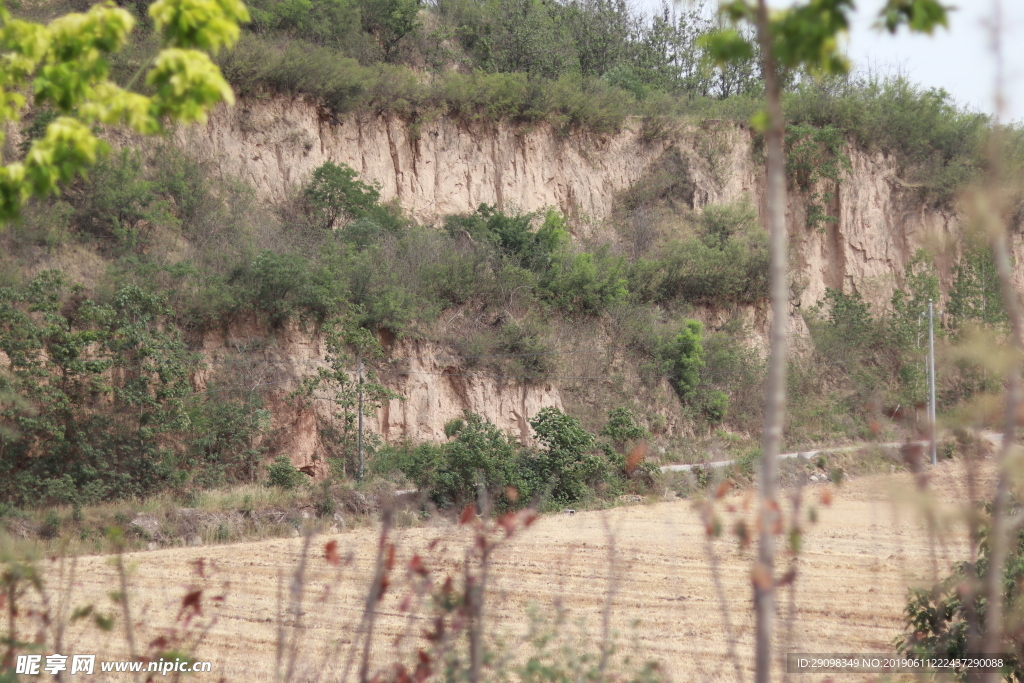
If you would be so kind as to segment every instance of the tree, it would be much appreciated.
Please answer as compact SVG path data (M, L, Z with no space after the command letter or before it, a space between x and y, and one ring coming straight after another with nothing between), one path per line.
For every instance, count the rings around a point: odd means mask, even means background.
M372 370L364 378L353 372L354 359L349 354L350 349L356 352L360 366L363 359L382 357L383 349L373 333L354 324L354 318L335 318L325 323L324 328L327 353L325 360L327 367L321 367L315 375L303 379L298 388L289 395L290 399L308 407L316 399L330 400L335 406L331 422L322 426L321 432L337 445L339 452L333 455L343 474L347 472L357 448L359 410L372 411L382 406L386 400L403 398L377 381ZM325 390L328 396L319 396ZM355 463L360 469L363 463ZM363 472L357 468L360 477Z
M760 494L760 534L758 559L752 574L756 615L755 658L756 679L759 683L770 680L772 628L774 613L774 530L782 530L776 498L777 458L781 443L785 404L785 378L787 343L788 294L786 232L786 198L784 141L785 123L782 108L782 79L786 71L804 69L813 76L847 72L850 65L840 49L838 36L849 28L849 14L855 9L855 0L813 0L769 12L767 0L726 0L720 3L720 14L731 26L708 36L703 43L719 65L749 59L755 52L755 41L747 38L739 29L754 30L761 59L767 108L755 118L754 124L765 134L772 321ZM936 0L888 0L880 15L880 24L893 33L904 23L915 31L930 33L938 26L946 24L946 8Z
M1006 309L1002 302L998 274L991 248L986 245L979 244L970 246L962 255L960 261L953 269L954 282L949 294L948 311L952 318L952 326L959 329L972 322L983 325L1006 327L1008 320Z
M382 50L385 61L389 61L403 38L416 32L420 27L418 19L420 0L365 0L362 4L362 25L364 30L374 36Z
M703 326L698 320L686 320L683 328L676 334L659 350L659 354L664 360L667 375L680 398L685 401L689 400L693 397L700 382L700 372L704 366L704 352L702 344Z
M169 311L160 298L133 286L121 287L108 305L85 298L79 288L69 286L57 271L44 271L25 288L0 288L0 348L8 359L9 373L0 374L0 395L15 395L22 400L0 405L0 455L0 500L17 502L46 501L77 504L146 494L172 482L175 455L168 442L188 426L185 402L192 392L188 379L197 362L168 318Z
M454 439L438 448L426 447L414 451L412 470L416 485L429 492L434 503L443 508L460 507L477 501L480 485L486 490L492 510L502 512L528 502L530 493L519 473L519 446L495 425L477 414L467 411L463 419L452 425ZM510 487L515 489L514 493L509 491Z
M233 103L233 93L207 52L234 45L239 38L239 22L248 21L249 15L241 0L158 0L149 6L149 15L161 37L162 50L147 64L145 82L152 95L144 95L118 86L109 79L109 57L125 46L136 21L129 11L106 4L93 5L87 12L63 15L46 25L12 18L8 10L0 8L0 40L5 58L0 62L0 121L17 121L30 100L35 107L52 109L57 115L47 124L45 133L31 143L22 159L0 167L0 221L7 222L17 218L23 205L30 197L46 197L94 164L110 147L93 132L96 124L123 125L146 136L163 131L168 122L205 122L208 109L221 102Z
M531 491L538 493L548 492L551 501L557 505L572 505L587 496L591 486L607 478L610 474L607 459L598 454L596 438L584 429L577 418L568 415L553 407L542 408L529 423L544 446L526 465Z

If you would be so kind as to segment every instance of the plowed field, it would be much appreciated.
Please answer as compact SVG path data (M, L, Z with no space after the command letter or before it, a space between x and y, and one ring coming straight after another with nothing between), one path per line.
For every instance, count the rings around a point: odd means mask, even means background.
M714 586L703 524L691 501L668 501L598 512L545 516L496 552L488 592L489 637L517 662L532 651L523 639L530 625L548 626L560 609L564 619L560 644L598 639L611 584L611 625L621 656L659 660L674 680L734 679L723 628L723 612ZM802 652L885 652L899 633L907 587L965 557L964 535L959 527L935 534L941 541L931 544L919 507L912 502L914 487L908 474L862 477L836 490L830 506L821 505L822 485L805 488L804 509L815 504L819 522L807 527L796 587L791 649ZM207 680L266 681L274 680L279 600L287 613L290 580L302 552L303 538L254 543L151 551L130 556L132 595L140 648L160 634L159 627L174 623L185 591L202 583L193 563L202 557L208 576L201 623L217 615L196 656L213 661L213 674L199 676ZM339 672L361 614L378 541L378 531L366 527L311 541L295 680L312 680L324 654L340 644L340 655L324 669ZM726 534L713 544L743 668L749 668L752 648L751 549L740 549L734 535ZM465 528L440 523L395 530L400 568L417 551L440 578L449 573L459 580L467 536ZM373 661L384 664L416 645L414 637L395 645L396 636L407 628L414 636L428 625L399 611L406 589L398 579L385 596L376 629ZM116 587L116 574L108 557L79 558L73 604L92 602L114 612L108 593ZM111 660L127 649L119 629L100 638L76 627L69 636L68 653L100 650ZM962 465L947 462L934 470L931 488L945 503L963 499ZM336 538L342 555L352 552L353 563L339 574L323 560L323 543ZM726 530L743 511L745 494L718 503ZM227 598L219 608L208 600L227 582ZM780 617L786 617L790 594L780 591ZM292 618L285 618L285 633L291 633Z

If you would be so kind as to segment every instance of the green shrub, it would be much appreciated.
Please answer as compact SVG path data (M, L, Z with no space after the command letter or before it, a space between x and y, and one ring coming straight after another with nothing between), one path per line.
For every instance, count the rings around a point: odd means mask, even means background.
M837 223L838 217L826 214L826 206L832 202L841 180L852 168L850 159L843 151L846 140L842 131L830 125L819 127L803 124L792 124L787 127L785 139L786 153L786 171L796 188L804 193L807 203L806 223L808 228L824 230L823 223ZM818 185L825 182L827 186L824 191L818 190Z
M445 436L450 439L461 431L466 425L466 421L461 418L454 418L447 421L446 422L443 429Z
M763 454L760 447L753 447L743 453L735 459L734 467L743 475L747 477L753 477L761 461Z
M680 300L700 305L724 306L739 303L753 303L767 299L769 269L767 243L767 234L758 222L756 212L745 202L735 204L707 206L698 218L699 236L669 241L654 259L639 259L629 267L628 276L629 286L641 299L666 304Z
M614 445L621 450L626 444L644 439L649 436L647 430L637 423L636 416L629 408L619 407L608 412L608 421L600 431L599 435L609 437Z
M143 222L173 222L167 202L157 196L152 181L145 178L142 154L126 146L118 152L100 159L90 173L88 179L72 189L71 194L76 210L72 220L78 229L98 236L111 237L128 246L135 246Z
M728 413L729 399L728 395L723 391L719 390L713 390L709 392L701 403L701 408L705 417L710 424L715 425L722 423L725 419Z
M624 301L628 293L624 260L611 255L605 247L595 253L582 252L572 253L565 251L556 256L551 268L540 280L546 297L568 314L596 315Z
M785 107L788 119L795 124L806 124L821 129L832 126L865 150L878 149L894 153L905 180L940 201L947 201L968 181L984 169L984 146L989 120L986 115L970 111L957 105L947 91L921 88L903 77L869 77L860 79L828 79L815 83L804 81L786 98Z
M685 401L693 398L700 383L700 373L704 366L704 350L702 345L703 324L695 320L686 320L680 330L667 338L660 344L657 353L663 368L680 398Z
M986 585L990 566L991 546L988 528L981 528L978 535L985 541L979 543L979 557L972 568L967 562L958 562L951 573L933 586L909 589L904 613L904 632L896 641L897 653L923 658L959 658L968 653L970 631L975 628L979 642L986 641L986 592L976 588ZM1005 612L1009 614L1018 608L1024 581L1024 532L1016 529L1007 536L1007 550L1001 583ZM997 644L998 651L1006 655L1006 664L999 676L1006 680L1024 680L1024 649L1020 640L1004 630L1002 642ZM968 673L960 671L953 678L959 681L970 680ZM967 587L973 587L973 604L965 599ZM991 513L991 504L986 504L987 512Z
M274 462L266 465L267 473L268 474L267 485L285 490L293 490L302 484L305 479L305 475L293 466L288 456L281 455L276 458Z
M444 230L455 239L467 233L470 238L492 244L500 253L521 267L538 272L544 272L551 266L557 251L569 242L569 234L564 218L556 212L548 212L541 226L535 232L531 226L538 217L535 213L523 213L507 214L490 205L481 204L475 213L467 215L449 215L444 220Z
M40 537L44 539L53 539L59 536L62 523L60 516L55 510L50 510L47 514L40 528L39 533Z
M966 249L959 262L953 269L954 281L949 293L948 312L951 317L951 326L956 329L960 329L971 323L1001 327L1006 325L1008 320L1001 293L997 271L990 249L987 245L973 245Z
M314 225L322 229L333 230L345 223L356 222L346 236L350 240L364 245L382 231L396 232L405 226L400 211L393 207L386 207L380 204L379 186L370 186L357 179L357 173L345 164L336 165L330 160L315 169L310 180L303 189L303 194L309 205L311 219Z
M527 484L520 476L518 447L504 432L478 415L467 412L463 424L448 443L438 446L423 444L412 450L402 463L404 473L421 489L428 492L432 501L442 508L459 507L478 501L478 486L483 487L494 510L500 511L516 507L529 501L530 491ZM516 491L510 495L510 487Z
M574 505L592 496L594 488L600 484L613 484L616 472L605 454L598 448L594 436L582 428L578 419L561 412L555 408L549 407L541 410L530 420L530 424L543 446L540 450L523 458L524 477L530 490L537 492L556 506Z
M254 391L241 390L236 393L212 383L206 392L199 394L189 407L189 429L185 440L186 452L181 466L189 473L191 482L205 488L232 483L257 481L258 466L266 448L256 446L257 440L268 431L271 424L271 412L263 407L262 396Z
M56 271L43 271L25 287L0 289L0 347L8 358L8 371L0 374L0 393L15 396L20 400L0 402L0 421L14 432L0 431L0 499L19 503L45 500L48 495L65 504L145 495L170 484L174 473L172 444L185 426L185 403L192 390L188 380L197 363L170 319L162 299L130 285L116 290L107 304L87 298L80 288L70 287Z

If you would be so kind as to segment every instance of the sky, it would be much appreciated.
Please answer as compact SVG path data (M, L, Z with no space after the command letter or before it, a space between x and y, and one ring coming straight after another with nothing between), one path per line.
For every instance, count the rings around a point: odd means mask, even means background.
M896 36L871 28L886 0L859 0L848 40L848 52L858 68L882 72L899 72L926 87L944 88L961 104L979 112L994 113L994 95L995 63L990 46L990 32L985 24L993 15L993 0L944 0L945 4L957 5L957 9L950 13L949 29L940 29L932 36L910 35L904 27ZM1003 0L1004 62L1007 100L1003 120L1024 121L1024 0ZM661 0L637 0L648 14L661 6ZM771 0L770 5L783 7L793 3L782 0ZM707 6L716 7L716 0L707 0Z
M941 29L932 36L910 35L904 28L895 36L871 28L885 0L860 0L848 39L848 53L857 66L878 69L899 69L912 80L927 87L946 88L958 102L976 110L994 114L995 61L991 47L991 21L994 6L992 0L954 0L946 3L958 5L956 11L950 13L949 29ZM1024 120L1024 0L1002 0L1002 16L1006 106L1004 120Z

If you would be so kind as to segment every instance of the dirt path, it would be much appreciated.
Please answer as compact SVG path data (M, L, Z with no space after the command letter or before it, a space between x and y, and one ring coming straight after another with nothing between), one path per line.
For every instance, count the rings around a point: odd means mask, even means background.
M720 612L710 573L703 526L690 501L674 501L598 512L546 516L496 556L488 611L494 634L504 639L510 652L521 658L529 649L521 640L530 623L530 605L538 610L537 624L550 624L557 609L566 609L562 633L575 639L598 635L609 582L609 543L604 520L614 536L618 587L613 596L612 630L617 633L621 653L660 660L675 680L732 680ZM899 633L907 584L932 573L932 547L910 500L913 486L907 475L861 477L838 491L830 508L819 505L823 486L806 489L808 499L818 506L819 523L808 527L797 588L796 650L806 652L885 652ZM147 642L158 633L156 626L173 622L185 590L195 583L193 562L202 558L213 565L215 581L230 581L229 595L198 656L213 661L213 680L273 681L279 577L284 572L284 601L288 599L287 580L301 553L302 538L210 547L160 550L130 556L135 600L141 614L138 641ZM323 536L315 541L304 613L299 670L311 670L325 648L350 641L360 614L377 541L374 529L358 529L336 536L343 555L350 550L355 561L340 583L325 594L332 575L322 556ZM752 642L749 576L751 551L741 551L730 536L715 543L743 665L749 664ZM456 576L465 545L464 528L437 525L408 528L397 532L401 562L415 550ZM79 559L75 604L92 601L109 606L114 574L108 558L90 557ZM399 609L403 589L396 585L383 600L375 660L394 659L394 637L407 625ZM941 500L952 501L963 495L961 464L945 462L933 472L933 488ZM941 572L966 552L961 531L945 532L934 556ZM115 632L97 644L92 634L73 633L76 653L97 646L110 653L124 651L123 638ZM725 501L742 513L743 496ZM441 539L434 551L425 550L433 539ZM789 596L783 592L780 597L783 613ZM414 633L426 625L412 622Z

